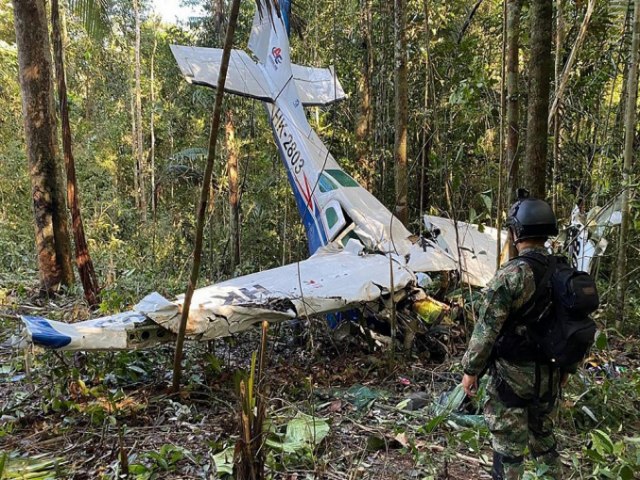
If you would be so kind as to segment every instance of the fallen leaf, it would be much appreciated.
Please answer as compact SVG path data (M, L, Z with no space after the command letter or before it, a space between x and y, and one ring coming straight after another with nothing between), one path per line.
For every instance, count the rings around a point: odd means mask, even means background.
M341 411L343 405L342 400L339 399L332 401L329 407L329 411L333 413Z

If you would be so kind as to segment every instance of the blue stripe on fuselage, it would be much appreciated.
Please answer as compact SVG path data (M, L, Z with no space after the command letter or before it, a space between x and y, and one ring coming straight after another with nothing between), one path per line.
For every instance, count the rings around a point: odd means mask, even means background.
M267 113L274 137L280 156L285 168L289 182L293 191L296 202L301 219L307 233L308 247L311 254L315 253L319 248L327 244L327 237L324 231L320 211L312 195L312 199L315 215L308 208L307 203L287 163L286 156L277 130L276 129L272 116L268 108L265 108ZM312 190L315 185L315 179L311 179L314 183L311 186Z
M315 218L308 209L306 201L300 191L289 169L285 165L289 182L293 189L294 195L302 221L307 233L308 245L310 254L314 253L321 247L327 244L326 236L323 229L319 211L317 205L313 199L314 205L314 210L317 212Z
M22 318L28 326L31 333L32 340L34 344L52 348L60 348L66 346L71 342L72 338L56 330L47 319L41 317L31 316L22 316Z

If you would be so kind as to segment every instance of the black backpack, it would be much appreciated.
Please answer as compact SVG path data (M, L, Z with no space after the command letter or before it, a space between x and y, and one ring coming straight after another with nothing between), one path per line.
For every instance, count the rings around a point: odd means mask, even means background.
M596 326L590 315L599 307L599 299L595 282L589 274L577 270L568 263L564 256L548 256L534 252L529 252L516 258L526 262L533 270L536 283L536 291L530 300L517 311L512 313L496 346L496 353L498 357L514 360L531 361L563 369L569 369L585 358L594 341ZM517 334L515 329L523 324L526 328L525 335Z

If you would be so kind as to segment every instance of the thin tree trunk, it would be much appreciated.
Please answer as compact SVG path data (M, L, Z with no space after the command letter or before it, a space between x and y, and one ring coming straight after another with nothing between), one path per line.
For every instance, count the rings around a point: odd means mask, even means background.
M428 207L431 199L430 184L427 174L430 168L430 159L432 143L432 132L431 119L429 115L429 105L430 87L432 82L431 67L431 46L430 17L430 9L429 0L423 0L424 22L425 44L426 57L425 58L425 82L423 103L424 115L422 134L422 146L420 154L421 162L421 170L419 178L420 207L420 224L422 229L424 222L422 217L424 212Z
M556 10L556 29L555 62L555 83L557 103L556 109L561 107L561 98L557 97L558 87L561 83L562 67L562 59L563 47L565 39L564 10L564 0L556 0L557 9ZM550 116L554 119L553 152L552 185L552 207L554 212L558 212L559 180L560 157L561 153L560 146L560 140L562 119L562 115L558 112L554 115Z
M53 292L60 284L69 285L74 282L65 201L57 155L50 45L48 35L48 27L44 0L14 0L14 22L18 52L19 76L21 91L27 156L29 164L35 222L35 233L38 263L41 286L44 292Z
M156 32L157 24L154 24L153 39L153 46L150 63L150 100L151 104L150 119L150 170L151 190L152 212L153 218L156 218L157 199L156 190L155 165L155 71L155 58L157 47L157 39Z
M629 188L635 184L633 172L634 142L636 135L636 116L638 85L638 66L640 47L640 0L635 0L633 23L633 33L629 61L629 71L625 112L625 133L623 179L624 190L622 200L622 218L617 267L617 304L618 312L616 324L618 329L623 328L625 317L625 299L628 282L627 273L627 240L631 217Z
M464 35L469 27L473 19L483 0L477 0L474 6L470 12L458 36L457 44L460 44Z
M521 0L507 0L507 19L506 80L507 91L506 116L507 125L506 160L508 170L507 193L506 198L508 203L515 199L515 193L519 180L519 120L520 116L519 111L519 47Z
M67 89L66 84L59 4L58 0L51 0L51 14L53 45L55 65L55 69L59 100L62 132L62 140L67 181L66 187L67 203L71 211L74 241L75 245L76 263L83 288L85 298L90 306L96 306L99 302L99 286L87 243L81 213L75 168L75 162L72 150L72 139L67 99Z
M394 155L395 171L395 194L396 198L395 207L396 215L403 224L408 225L408 180L407 161L408 87L406 33L406 0L395 0L394 18L395 46L395 115L394 123L395 127Z
M172 387L174 392L178 391L181 380L181 365L183 346L190 306L195 288L198 280L202 250L204 224L215 157L218 133L220 125L221 109L229 61L240 4L240 0L233 0L229 17L218 80L208 148L207 162L205 170L197 217L197 226L191 274L182 309L181 321L176 343L174 362Z
M552 0L531 0L530 13L531 23L530 58L529 65L530 79L526 146L525 169L526 173L525 184L531 192L532 196L539 198L546 198L546 170L548 146L548 122L550 81L552 69L551 49L552 39Z
M500 95L500 113L499 136L498 186L497 190L496 223L497 236L496 247L496 268L499 268L501 263L502 243L502 226L503 196L503 183L504 161L506 146L505 138L506 104L507 100L506 95L506 70L507 48L507 27L508 23L507 19L508 15L507 1L503 0L503 5L501 55Z
M221 46L224 40L225 30L224 22L225 4L225 0L213 0L213 12L214 30L216 34L216 47Z
M239 197L238 165L239 149L235 134L234 120L232 111L227 110L226 134L228 175L229 181L229 202L230 214L229 231L231 248L230 263L230 271L233 272L240 263L240 230Z
M373 114L371 98L372 98L371 86L373 71L372 35L371 31L372 23L371 0L361 0L360 13L360 25L362 33L362 48L361 73L358 83L358 90L360 94L360 112L356 127L356 138L358 153L358 162L363 173L363 181L365 189L371 189L373 181L375 166L372 159L371 152L371 142L372 118Z
M135 206L138 211L140 210L139 179L140 176L139 159L137 151L137 128L135 104L135 93L132 89L130 101L131 125L131 143L132 155L134 163L133 175L134 187L134 198Z
M142 222L146 222L147 218L147 203L145 183L146 167L144 155L142 117L141 88L141 64L140 53L141 31L141 24L139 2L138 0L134 0L133 3L135 18L135 106L136 140L136 149L139 172L138 178L140 218Z
M596 0L589 0L585 16L581 25L579 33L563 71L562 76L559 82L556 86L556 90L553 102L549 112L549 124L556 113L563 96L573 64L584 41L590 21L592 15L595 8Z

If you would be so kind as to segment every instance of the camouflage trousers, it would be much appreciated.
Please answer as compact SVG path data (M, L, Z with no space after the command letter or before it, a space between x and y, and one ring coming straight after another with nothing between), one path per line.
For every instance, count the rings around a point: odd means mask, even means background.
M484 408L484 417L491 434L494 453L494 467L492 472L494 480L518 480L522 478L524 471L524 456L527 445L531 454L537 462L546 464L549 468L546 475L557 480L561 480L560 471L560 464L556 448L556 441L553 431L554 423L553 419L557 410L557 402L533 404L523 407L509 407L501 399L495 387L495 382L490 379L487 389L487 398Z

